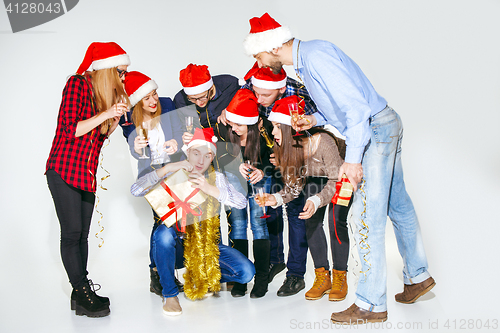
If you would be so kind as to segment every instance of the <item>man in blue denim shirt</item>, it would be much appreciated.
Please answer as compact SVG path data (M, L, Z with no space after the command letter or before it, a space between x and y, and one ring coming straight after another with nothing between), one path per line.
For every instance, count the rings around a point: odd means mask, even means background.
M283 65L293 65L297 75L303 81L319 111L313 115L306 116L295 124L297 131L328 123L337 128L346 138L347 147L345 161L339 172L339 180L344 172L356 189L352 209L353 217L359 232L355 235L362 269L358 283L356 302L345 311L332 314L331 321L342 323L354 323L379 322L387 320L385 238L385 226L388 215L393 223L399 250L403 258L404 291L396 296L396 301L403 303L413 303L436 284L427 270L427 261L423 246L417 217L411 200L405 189L401 159L402 124L398 115L376 91L356 63L331 42L316 40L305 42L294 39L289 29L279 24L266 13L262 17L250 19L251 30L244 43L247 53L254 56L261 67L269 67L276 73L280 71Z

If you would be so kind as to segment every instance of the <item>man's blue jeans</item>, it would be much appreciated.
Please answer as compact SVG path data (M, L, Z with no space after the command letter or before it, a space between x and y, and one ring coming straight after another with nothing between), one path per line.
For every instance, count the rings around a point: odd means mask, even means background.
M154 230L152 241L152 251L158 272L160 277L160 281L163 290L162 293L165 298L177 296L179 292L174 279L174 269L183 267L183 247L182 240L178 237L174 227L169 228L162 224ZM221 283L232 281L240 283L247 283L251 281L255 273L254 265L243 255L237 250L219 243L219 263L221 271Z
M404 267L403 272L405 284L419 283L431 276L427 271L427 261L422 242L418 220L411 200L405 189L401 159L401 145L403 134L402 123L398 114L391 107L387 107L370 119L371 133L371 140L364 152L362 164L364 177L355 195L352 207L353 219L357 228L355 235L362 269L358 283L356 304L361 308L375 312L382 312L387 310L386 293L386 271L385 230L388 215L392 221L397 241L399 251L403 259Z

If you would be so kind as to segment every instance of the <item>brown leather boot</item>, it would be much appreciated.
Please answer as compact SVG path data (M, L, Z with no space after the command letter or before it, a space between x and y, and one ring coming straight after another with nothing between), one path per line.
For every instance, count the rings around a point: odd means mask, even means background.
M316 275L314 283L311 289L305 293L305 298L308 300L316 300L322 298L324 294L329 293L331 286L331 282L330 271L324 269L324 267L322 267L314 270Z
M431 277L420 283L409 285L404 284L404 291L401 293L395 295L395 300L398 302L407 304L414 303L417 299L425 294L433 288L436 284L433 278Z
M331 290L329 294L329 301L340 301L345 299L348 291L347 276L347 271L339 271L332 268L332 286Z
M387 311L381 312L372 312L359 308L356 304L352 304L349 308L341 312L332 313L331 317L331 321L335 323L344 323L352 325L362 325L370 322L383 322L387 320Z

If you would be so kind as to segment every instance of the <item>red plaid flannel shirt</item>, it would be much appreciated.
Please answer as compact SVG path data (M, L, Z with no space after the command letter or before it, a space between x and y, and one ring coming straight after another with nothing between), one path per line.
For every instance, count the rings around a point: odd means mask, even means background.
M96 192L96 174L98 163L99 154L106 136L101 134L98 126L91 131L79 137L75 137L76 127L78 122L92 117L98 113L95 109L92 89L89 79L85 80L82 76L73 75L67 82L62 94L62 98L58 118L58 122L55 135L50 153L46 166L46 170L53 169L60 175L65 182L72 186L85 191Z

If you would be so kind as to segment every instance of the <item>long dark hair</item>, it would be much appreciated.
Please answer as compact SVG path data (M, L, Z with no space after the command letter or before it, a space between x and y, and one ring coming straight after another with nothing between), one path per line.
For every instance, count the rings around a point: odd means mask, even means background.
M293 137L292 132L292 127L288 125L280 124L281 134L281 140L280 145L276 144L274 145L273 150L275 158L285 183L291 184L295 184L299 186L304 186L305 175L306 171L304 167L305 163L304 148L302 141L302 137Z
M325 133L334 138L340 151L343 143L343 140L337 138L331 133L323 129L314 127L307 131L306 135L298 136L293 136L292 127L284 124L280 124L280 127L282 135L280 145L275 144L273 149L277 163L283 176L284 182L290 186L303 186L305 181L305 177L307 173L307 169L308 159L312 157L313 154L311 150L306 153L305 149L312 149L307 142L309 136L319 133Z
M247 136L244 155L243 158L245 160L250 160L254 165L258 165L255 163L261 163L260 156L260 133L259 128L260 116L259 121L253 125L247 125ZM229 130L229 140L238 150L241 146L241 140L239 136L231 130Z

